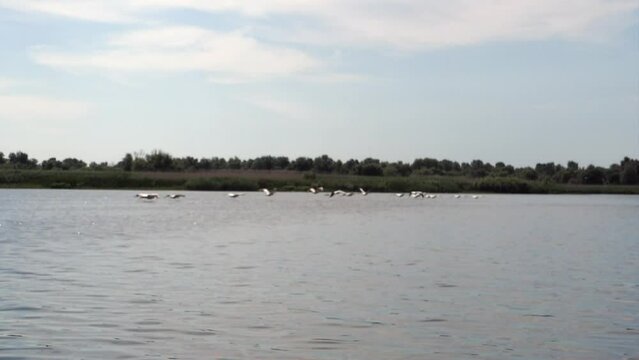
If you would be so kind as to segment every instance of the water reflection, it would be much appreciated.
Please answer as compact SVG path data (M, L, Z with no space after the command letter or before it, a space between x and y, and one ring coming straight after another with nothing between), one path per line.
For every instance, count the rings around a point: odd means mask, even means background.
M222 193L189 193L182 199L135 200L131 191L81 191L1 190L0 223L0 358L58 359L79 358L124 358L333 359L337 358L440 359L582 358L587 359L631 358L639 355L639 243L636 239L639 198L618 196L487 196L476 200L441 196L428 200L377 194L334 199L310 194L249 194L233 200Z

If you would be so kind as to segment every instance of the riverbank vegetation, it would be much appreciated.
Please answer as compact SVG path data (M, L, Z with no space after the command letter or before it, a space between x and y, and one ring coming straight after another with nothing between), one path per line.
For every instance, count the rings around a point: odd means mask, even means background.
M326 155L313 158L301 157L292 160L286 157L264 156L252 159L174 157L164 151L154 151L148 154L127 154L117 163L87 163L76 158L37 160L29 157L26 153L18 151L6 156L0 151L0 187L135 189L233 190L250 191L263 187L276 188L281 191L304 191L310 186L321 185L328 189L355 190L360 187L379 192L405 192L413 190L436 192L552 193L616 193L639 194L639 160L626 158L606 168L592 165L582 166L570 160L566 165L550 162L528 167L516 167L500 162L493 164L476 159L469 163L418 157L411 163L381 161L371 158L360 160L352 159L345 161L335 160Z

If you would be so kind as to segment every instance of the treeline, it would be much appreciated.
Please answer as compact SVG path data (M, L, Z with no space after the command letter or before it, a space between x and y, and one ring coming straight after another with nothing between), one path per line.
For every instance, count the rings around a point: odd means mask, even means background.
M607 168L591 165L580 167L577 162L570 161L565 165L550 162L537 164L533 167L516 167L500 162L493 164L479 160L461 163L445 159L419 158L410 163L381 161L373 158L367 158L362 160L352 159L345 161L335 160L326 155L313 158L301 157L292 160L283 156L263 156L251 159L213 157L209 158L175 157L163 151L155 150L148 154L140 153L128 153L116 164L100 163L92 162L88 164L76 158L68 158L61 160L51 158L40 162L21 151L10 153L7 157L0 151L0 169L81 170L105 171L110 170L129 172L193 172L217 170L284 170L308 173L387 177L431 176L466 177L478 179L489 178L505 178L532 181L552 182L562 184L579 184L598 185L607 184L632 185L639 184L639 160L626 157L618 163L612 164Z

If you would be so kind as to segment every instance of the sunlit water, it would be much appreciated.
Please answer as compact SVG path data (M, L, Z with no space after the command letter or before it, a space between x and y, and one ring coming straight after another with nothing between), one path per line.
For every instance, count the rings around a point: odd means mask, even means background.
M0 190L0 359L119 359L123 358L194 359L620 359L639 357L639 196L511 196L489 195L476 199L441 195L436 199L397 198L392 194L329 198L325 195L278 193L270 198L254 192L232 200L223 193L188 192L184 199L137 200L131 191Z

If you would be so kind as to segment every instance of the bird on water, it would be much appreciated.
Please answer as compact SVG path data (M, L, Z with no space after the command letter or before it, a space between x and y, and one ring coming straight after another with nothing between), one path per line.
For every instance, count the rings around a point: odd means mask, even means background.
M159 198L159 195L155 193L140 193L135 195L137 198L149 200L155 199Z
M183 194L169 194L165 196L172 199L176 199L181 198L186 196Z

